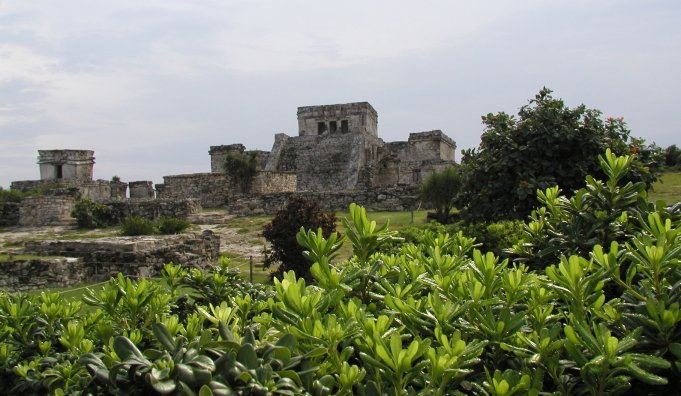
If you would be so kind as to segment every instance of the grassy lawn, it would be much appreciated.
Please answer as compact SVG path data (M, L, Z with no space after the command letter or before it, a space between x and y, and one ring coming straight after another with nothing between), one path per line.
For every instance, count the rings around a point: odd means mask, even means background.
M222 227L235 228L239 234L253 233L254 232L258 233L262 232L264 225L268 223L272 220L272 216L266 215L262 215L258 216L254 216L236 217L228 220Z
M668 204L672 204L681 201L681 172L669 172L661 174L661 180L653 184L653 188L649 193L649 199L652 201L663 200Z
M19 254L15 255L12 255L11 258L13 261L34 260L46 260L58 258L62 258L63 257L51 256L43 256L24 254ZM0 263L6 262L10 261L10 256L6 254L0 254Z

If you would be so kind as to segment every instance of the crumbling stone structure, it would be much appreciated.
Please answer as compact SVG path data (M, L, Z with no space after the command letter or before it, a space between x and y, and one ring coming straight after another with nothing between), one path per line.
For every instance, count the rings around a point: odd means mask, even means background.
M411 133L407 142L386 142L378 137L378 116L376 110L367 102L298 107L298 136L291 137L285 134L277 134L271 152L261 152L263 169L272 172L290 172L296 175L296 191L310 191L314 192L374 189L401 185L415 187L430 173L441 170L448 165L454 163L456 143L440 130ZM240 144L210 147L212 171L224 172L221 166L228 151L244 152L245 148Z
M130 194L130 199L151 199L155 198L155 192L152 181L135 181L128 183Z
M0 290L13 291L21 291L47 287L65 287L86 282L106 280L118 273L136 277L159 277L164 264L172 262L188 267L204 268L215 262L220 253L220 237L211 231L207 230L200 233L160 236L104 238L93 240L56 240L30 241L26 243L26 253L44 256L61 256L62 258L19 260L12 260L3 264L3 270L0 274Z
M211 172L164 176L164 183L153 186L150 181L138 181L127 184L119 181L91 180L95 154L89 150L39 150L41 180L13 182L11 187L18 190L45 189L64 188L75 190L74 198L88 198L96 202L123 201L129 185L131 198L138 202L155 199L178 201L195 198L202 207L227 207L238 213L270 213L283 205L284 197L299 194L317 200L330 211L353 201L374 209L407 209L416 202L416 188L426 176L454 163L456 143L440 130L411 133L407 141L385 142L378 136L378 113L368 102L353 103L299 107L297 112L298 124L298 136L276 134L271 151L247 151L243 144L211 146L209 151ZM248 191L243 192L234 177L225 168L225 159L231 154L253 155L257 158L256 175L249 185ZM50 223L65 214L69 205L63 203L60 210L44 211ZM8 207L2 210L15 217L16 209ZM32 220L41 215L30 214ZM33 207L45 207L36 203ZM40 209L31 209L32 214Z
M38 162L40 170L40 180L92 180L93 176L94 155L94 151L88 150L39 150Z
M35 191L46 192L54 190L69 189L75 190L71 193L78 198L86 198L96 202L125 199L127 192L127 184L117 180L108 181L104 180L93 180L94 151L90 150L39 150L38 162L40 173L40 180L12 181L10 189L24 192Z
M282 195L272 199L260 197L267 194L333 192L347 195L340 198L336 193L332 202L324 201L330 209L338 204L358 197L368 199L357 203L369 206L384 207L386 203L375 201L376 197L385 195L379 190L403 191L407 201L414 201L415 189L427 175L454 163L456 143L440 130L411 133L407 141L385 143L378 135L378 114L368 102L298 107L298 136L277 134L271 151L247 151L243 144L210 146L211 173L201 173L165 176L164 183L156 185L157 196L170 199L197 198L204 207L227 206L241 213L246 212L243 207L251 207L257 202L263 203L265 208L274 207ZM229 154L257 155L258 174L247 193L241 194L225 168L225 160ZM249 202L246 206L235 202Z

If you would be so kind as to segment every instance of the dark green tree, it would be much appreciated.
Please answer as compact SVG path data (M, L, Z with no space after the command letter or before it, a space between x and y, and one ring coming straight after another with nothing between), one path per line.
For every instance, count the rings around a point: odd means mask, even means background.
M664 157L664 165L671 168L673 167L677 167L681 166L681 150L674 143L672 145L666 148L663 153Z
M462 161L464 177L461 190L455 202L463 217L468 220L483 221L525 218L537 204L536 191L558 185L568 194L582 186L586 175L602 176L597 156L609 148L618 155L636 152L643 141L639 139L633 142L623 118L601 118L601 111L586 108L583 104L575 108L568 108L561 99L554 98L549 89L543 88L529 103L521 108L517 118L502 112L481 117L485 128L479 149L464 150ZM654 180L646 167L639 163L632 174L633 181L644 181L649 184Z
M461 176L456 166L450 166L441 171L430 174L423 182L420 188L420 197L434 208L436 212L436 219L441 223L447 223L450 217L452 209L454 208L454 198L459 191L461 186Z
M263 231L263 236L271 244L271 248L266 254L264 268L278 267L272 273L273 277L281 278L285 272L292 270L299 276L311 280L310 269L311 263L307 261L303 255L304 248L297 243L296 235L301 227L313 230L322 229L322 235L326 238L335 231L336 223L336 217L334 213L324 213L317 204L298 197L293 197L288 202L286 206L276 213L271 223L266 224Z
M258 156L254 153L231 153L226 156L224 167L226 173L236 185L242 193L246 193L257 173L257 166Z

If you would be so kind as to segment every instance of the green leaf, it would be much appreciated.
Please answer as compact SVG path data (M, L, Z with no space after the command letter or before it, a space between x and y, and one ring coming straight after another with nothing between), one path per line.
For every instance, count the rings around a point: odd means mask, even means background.
M237 360L243 364L249 369L256 369L258 366L258 358L254 347L250 344L243 344L237 353Z

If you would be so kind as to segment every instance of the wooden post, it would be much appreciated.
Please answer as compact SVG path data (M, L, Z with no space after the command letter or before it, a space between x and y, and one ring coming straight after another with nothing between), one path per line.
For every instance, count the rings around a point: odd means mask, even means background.
M249 256L249 279L252 284L253 282L253 257L251 256Z

